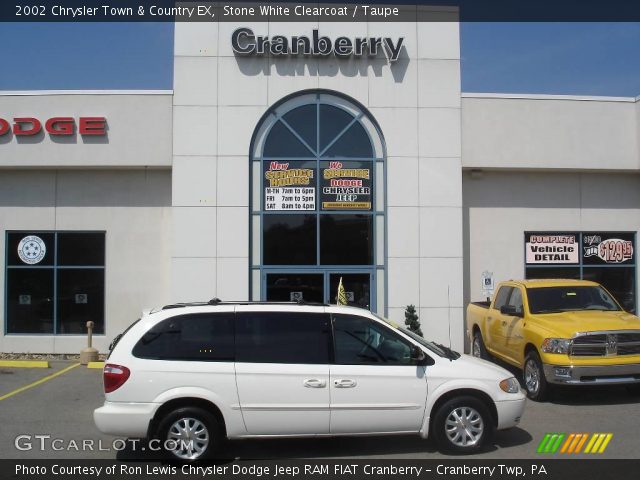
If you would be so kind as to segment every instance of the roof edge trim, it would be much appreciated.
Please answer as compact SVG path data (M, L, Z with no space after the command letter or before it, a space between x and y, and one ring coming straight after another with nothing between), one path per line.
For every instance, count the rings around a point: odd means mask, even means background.
M508 99L519 99L542 100L560 100L583 101L619 102L634 103L640 101L640 96L636 97L624 97L602 96L559 95L541 94L515 94L493 93L480 93L465 92L461 93L461 98L485 98Z
M11 91L4 91L0 90L0 96L34 96L57 95L172 95L174 90L55 90Z

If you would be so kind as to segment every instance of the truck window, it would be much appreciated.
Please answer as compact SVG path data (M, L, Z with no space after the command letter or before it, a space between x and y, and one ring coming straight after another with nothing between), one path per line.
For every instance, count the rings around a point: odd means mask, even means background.
M499 310L502 306L506 305L512 291L514 287L506 286L502 286L498 291L496 295L495 303L493 309Z
M513 288L508 304L514 307L519 311L524 311L523 308L523 300L522 293L520 289L521 288Z

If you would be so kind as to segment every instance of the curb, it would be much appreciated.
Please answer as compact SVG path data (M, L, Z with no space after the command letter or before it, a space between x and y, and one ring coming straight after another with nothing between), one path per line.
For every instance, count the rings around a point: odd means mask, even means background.
M87 364L87 368L90 369L104 369L104 364L106 363L97 361L98 362L90 362Z
M50 366L48 361L23 360L0 360L0 367L5 367L28 368L49 368Z

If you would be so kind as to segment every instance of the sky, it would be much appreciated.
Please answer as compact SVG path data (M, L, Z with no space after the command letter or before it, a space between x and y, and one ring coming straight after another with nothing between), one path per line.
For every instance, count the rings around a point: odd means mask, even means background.
M618 96L635 97L640 95L640 65L638 52L640 45L640 23L462 23L461 28L461 54L462 88L463 92L484 92ZM113 89L172 89L173 23L0 23L0 44L4 46L0 90Z

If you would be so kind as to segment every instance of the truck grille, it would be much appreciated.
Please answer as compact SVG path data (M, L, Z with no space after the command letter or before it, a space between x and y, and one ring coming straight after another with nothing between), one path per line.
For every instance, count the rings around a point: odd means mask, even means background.
M605 356L640 355L640 332L624 332L612 331L608 332L589 334L590 333L580 334L573 339L569 354L572 356Z

